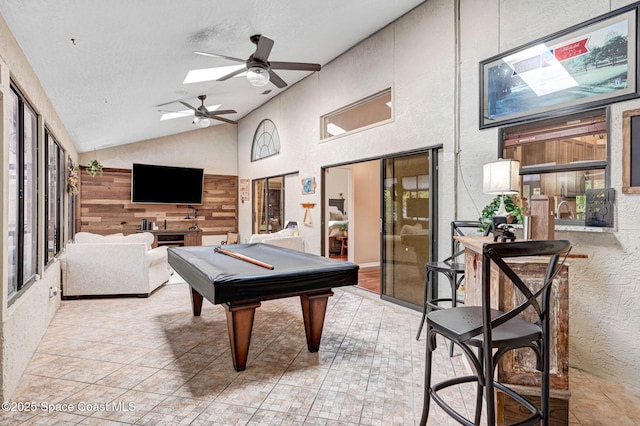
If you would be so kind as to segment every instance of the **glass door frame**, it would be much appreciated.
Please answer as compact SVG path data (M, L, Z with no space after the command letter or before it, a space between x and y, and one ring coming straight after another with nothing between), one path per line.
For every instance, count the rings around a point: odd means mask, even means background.
M380 257L381 261L380 268L381 289L380 294L381 299L415 310L422 310L422 306L418 305L389 296L385 294L387 270L387 263L385 258L386 248L386 228L387 224L385 215L384 194L385 166L385 161L412 155L427 154L429 165L429 225L428 227L430 239L429 257L428 262L438 257L438 191L438 155L443 146L441 145L436 145L427 148L396 153L380 158L380 165L381 169L380 176L380 194L381 200L380 223L380 246L381 250Z

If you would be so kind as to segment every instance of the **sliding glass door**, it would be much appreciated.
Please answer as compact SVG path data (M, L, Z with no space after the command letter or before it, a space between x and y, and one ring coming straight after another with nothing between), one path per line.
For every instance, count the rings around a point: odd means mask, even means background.
M259 179L253 180L253 214L254 220L253 233L272 233L282 230L284 226L284 180L285 176L270 177L272 178Z
M424 283L424 264L431 260L433 252L432 236L436 235L435 222L437 177L435 173L436 149L423 152L384 159L382 166L382 183L383 189L382 218L382 297L406 306L417 307L422 306Z

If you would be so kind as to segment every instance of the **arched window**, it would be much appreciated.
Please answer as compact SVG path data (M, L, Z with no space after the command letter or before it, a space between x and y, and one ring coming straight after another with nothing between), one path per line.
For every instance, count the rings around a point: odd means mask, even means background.
M264 119L257 127L254 136L252 148L252 155L251 160L254 161L279 154L280 150L280 141L277 129L274 123L268 119Z

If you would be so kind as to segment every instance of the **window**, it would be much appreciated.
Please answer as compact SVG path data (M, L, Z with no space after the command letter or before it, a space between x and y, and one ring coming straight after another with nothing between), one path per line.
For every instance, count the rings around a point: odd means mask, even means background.
M259 234L276 232L284 228L284 201L285 189L284 184L285 180L283 176L270 177L272 178L257 179L253 181L254 218L253 233Z
M321 133L321 139L327 139L346 134L375 125L389 122L392 118L392 109L391 88L385 90L321 117L322 126Z
M254 161L276 155L280 153L280 141L279 134L275 125L270 119L264 119L257 127L254 135L251 160Z
M426 174L415 176L405 176L401 178L402 186L402 211L403 219L428 220L429 204L429 182L430 176Z
M37 196L37 183L38 179L37 170L37 116L17 90L12 85L9 105L10 126L9 131L9 177L8 210L8 254L9 258L8 287L8 295L10 299L16 296L21 289L35 279L37 271L37 231L38 227L37 216L38 211Z
M63 224L62 220L63 214L62 210L64 195L65 169L64 164L65 154L53 137L46 129L45 132L45 144L47 163L45 202L45 218L47 226L46 235L46 263L49 263L59 252L62 246Z
M76 231L76 201L78 170L78 166L73 162L71 158L67 157L66 169L69 177L69 182L71 182L73 177L75 177L76 186L70 186L68 185L66 189L69 195L68 198L68 212L67 217L68 235L68 239L73 239L75 235ZM71 188L75 188L75 190Z
M601 109L553 120L503 129L501 150L504 158L517 159L521 164L521 194L528 199L533 195L546 195L551 198L557 222L569 224L585 224L586 191L590 189L606 188L608 184L608 153L606 112Z

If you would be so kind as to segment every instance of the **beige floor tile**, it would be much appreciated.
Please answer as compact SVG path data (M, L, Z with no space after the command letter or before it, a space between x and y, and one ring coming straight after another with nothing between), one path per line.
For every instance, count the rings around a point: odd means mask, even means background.
M259 382L251 380L246 380L241 378L237 378L224 390L220 394L216 399L216 402L227 404L237 405L254 408L258 409L270 393L274 387L274 383L266 382Z
M204 401L176 396L170 396L163 401L162 404L156 406L136 422L136 424L153 426L160 425L188 425L200 415L207 407L208 403Z
M170 370L160 370L133 387L133 389L139 391L156 393L166 395L170 395L186 383L195 376L195 373Z
M134 423L143 417L166 399L168 396L155 393L130 390L120 396L102 409L94 411L90 416L95 418L126 423Z
M295 297L264 302L257 312L246 371L233 370L224 308L205 302L202 316L193 318L187 284L172 281L147 298L84 299L63 301L19 384L12 401L36 401L48 404L74 404L74 410L42 411L6 411L0 413L0 425L29 424L76 424L99 425L148 424L236 425L418 425L422 410L425 347L424 334L418 342L415 338L420 314L379 300L358 290L337 290L329 300L320 351L314 354L307 351L299 298ZM640 390L622 386L572 368L570 373L571 398L569 420L573 426L604 425L639 425ZM459 349L450 359L445 341L440 341L434 355L434 382L466 371ZM468 385L459 389L448 389L445 393L455 407L468 415L472 412L474 387ZM458 424L433 403L427 425L453 425Z
M229 426L244 425L248 423L257 410L253 408L245 406L234 405L218 402L212 402L192 423L193 426L227 425Z

